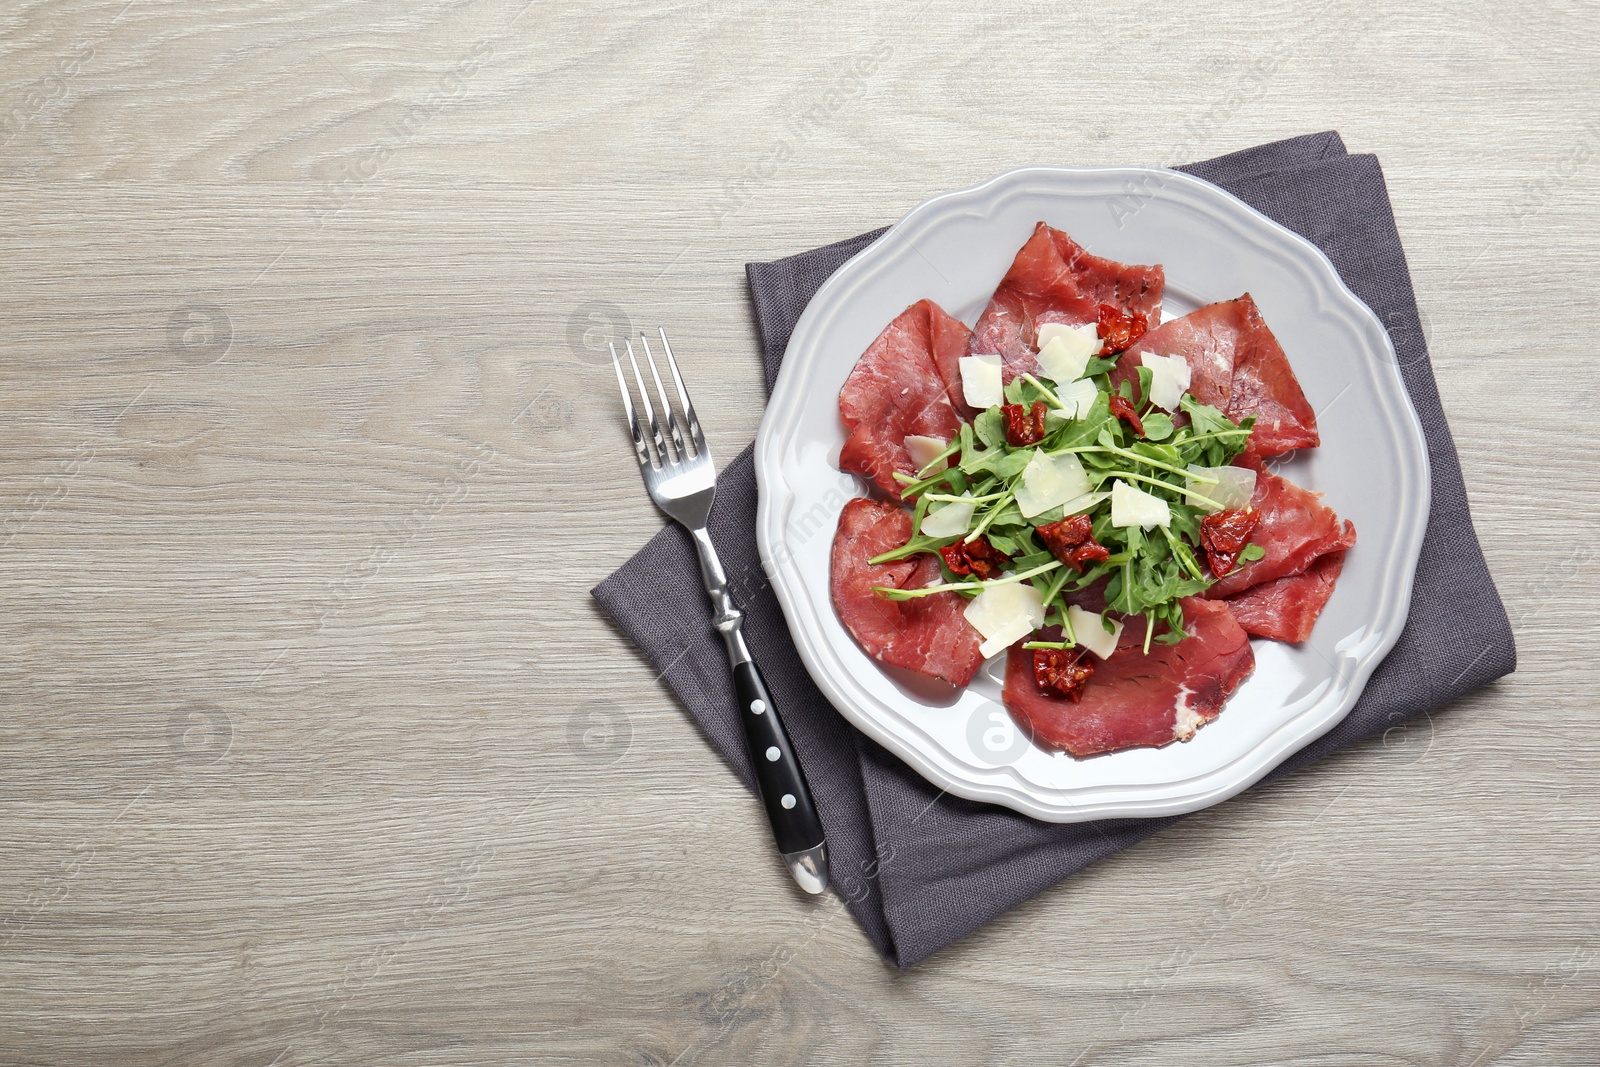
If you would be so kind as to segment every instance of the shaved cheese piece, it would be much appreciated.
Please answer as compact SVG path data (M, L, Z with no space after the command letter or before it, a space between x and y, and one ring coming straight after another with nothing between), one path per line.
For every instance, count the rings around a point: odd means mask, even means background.
M1037 361L1043 374L1060 384L1066 384L1082 377L1086 369L1087 361L1101 350L1102 344L1098 337L1097 328L1093 323L1073 326L1057 323L1047 323L1039 326L1037 333L1038 350Z
M1072 348L1072 342L1059 338L1051 338L1049 343L1037 352L1038 370L1056 382L1072 382L1083 377L1083 371L1087 370L1090 362L1090 353L1086 347Z
M1118 480L1113 482L1111 493L1111 525L1119 527L1139 526L1146 530L1159 526L1169 526L1171 519L1171 512L1167 502L1128 483Z
M1016 502L1023 517L1030 518L1089 492L1092 486L1077 456L1069 452L1052 455L1037 451L1024 469L1016 491Z
M1116 649L1118 640L1123 630L1123 622L1113 620L1111 632L1107 632L1104 626L1104 616L1084 609L1076 605L1068 605L1066 615L1077 642L1103 660L1109 658Z
M1038 326L1036 334L1036 348L1041 351L1054 339L1059 338L1066 340L1074 352L1080 344L1086 347L1089 355L1097 355L1102 351L1103 343L1099 338L1097 323L1092 322L1074 325L1060 323L1043 323Z
M975 509L975 503L956 501L944 503L937 511L930 510L921 523L920 532L924 535L932 537L951 537L966 533L970 526ZM970 498L970 492L963 494L963 498Z
M1186 742L1207 720L1189 704L1188 698L1196 694L1185 685L1181 685L1174 704L1175 717L1173 739Z
M1186 468L1190 476L1187 488L1222 505L1222 510L1232 510L1247 507L1253 497L1257 478L1256 470L1235 466L1209 467L1191 464ZM1196 506L1208 512L1219 510L1209 504L1193 501ZM1216 485L1195 481L1196 475L1218 480Z
M959 358L959 366L966 403L973 407L983 409L1003 404L1004 400L1001 368L1002 362L1000 355L981 354Z
M928 476L948 468L948 457L939 460L937 467L930 471L926 470L948 447L949 442L941 438L918 435L909 435L903 441L909 455L916 468L916 475L922 478L924 470Z
M1192 378L1191 369L1187 361L1180 356L1161 356L1146 352L1141 354L1142 364L1151 371L1150 402L1169 412L1176 411L1184 394L1190 387Z
M1018 582L987 589L971 601L964 610L964 617L986 639L980 646L980 653L987 659L1042 626L1045 616L1042 593L1026 582Z
M1092 380L1082 379L1058 388L1056 394L1063 404L1061 411L1066 416L1079 419L1087 417L1099 392Z

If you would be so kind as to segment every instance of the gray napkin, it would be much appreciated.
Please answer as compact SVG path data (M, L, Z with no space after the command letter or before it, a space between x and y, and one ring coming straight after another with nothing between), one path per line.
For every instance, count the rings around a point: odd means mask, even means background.
M1161 830L1175 819L1129 819L1065 825L1042 823L1006 809L945 795L889 753L851 728L819 692L805 672L760 564L753 526L758 492L748 447L721 475L710 530L747 614L746 631L807 772L828 837L835 887L880 953L901 967L912 965L1086 866ZM1473 530L1456 452L1443 414L1381 170L1373 155L1348 155L1338 134L1331 131L1278 142L1180 168L1221 186L1323 248L1353 291L1381 317L1394 340L1404 379L1427 436L1432 468L1432 505L1406 630L1347 718L1274 771L1273 778L1466 694L1515 669L1511 629ZM667 681L748 788L755 788L735 709L732 683L686 533L671 524L592 593ZM880 235L880 231L747 269L769 390L800 312L828 276Z

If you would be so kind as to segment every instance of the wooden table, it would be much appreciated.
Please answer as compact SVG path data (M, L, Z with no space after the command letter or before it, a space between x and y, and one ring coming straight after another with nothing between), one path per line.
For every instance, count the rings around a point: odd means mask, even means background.
M1600 15L1583 3L1373 9L1358 0L1272 5L1241 20L1230 5L872 4L851 11L717 3L533 6L514 0L385 4L19 0L0 14L1 287L0 640L0 1061L9 1064L1376 1064L1600 1064L1600 945L1597 940L1595 451ZM1383 159L1485 549L1519 634L1520 673L1411 727L1209 811L1075 878L905 974L885 967L838 904L803 900L774 862L759 810L586 592L659 528L619 436L610 372L592 346L609 328L672 323L716 451L728 458L753 436L763 407L742 266L891 222L923 198L1025 163L1173 163L1330 126Z

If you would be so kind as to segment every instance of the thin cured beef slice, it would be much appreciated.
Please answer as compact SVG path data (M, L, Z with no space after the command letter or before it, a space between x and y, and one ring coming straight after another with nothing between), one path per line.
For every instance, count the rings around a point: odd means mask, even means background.
M962 614L967 601L954 594L933 595L906 601L889 601L875 594L872 587L921 588L939 581L942 573L937 559L929 553L873 566L868 559L906 544L912 533L911 513L891 504L859 498L846 502L832 547L830 589L836 612L863 651L876 660L961 686L968 684L982 664L981 637Z
M830 571L830 591L837 613L858 643L872 656L898 638L902 623L901 604L876 596L873 586L903 588L910 584L919 562L912 557L872 566L867 563L871 558L904 545L912 534L910 514L892 505L857 497L847 502L841 513L832 548Z
M1235 358L1231 395L1225 413L1236 422L1254 414L1256 422L1249 441L1249 450L1260 457L1272 456L1300 448L1316 447L1320 442L1315 413L1304 394L1281 346L1264 321L1254 300L1246 293L1233 303L1239 307L1242 320L1239 336L1240 346Z
M1103 303L1146 316L1151 325L1159 321L1165 276L1161 266L1126 265L1088 253L1068 235L1041 222L1020 250L974 329L967 349L970 354L999 354L1003 359L1005 381L1035 369L1036 332L1041 323L1057 322L1076 325L1098 321L1097 307Z
M1316 418L1279 343L1264 322L1253 299L1247 293L1238 299L1211 304L1150 331L1123 355L1113 373L1113 384L1135 378L1143 353L1181 356L1190 366L1192 382L1189 392L1200 402L1219 409L1237 422L1252 414L1257 420L1247 448L1252 454L1264 457L1319 444Z
M965 403L959 360L967 354L971 331L964 323L949 314L932 301L924 300L913 307L926 308L928 315L930 346L936 369L945 386L951 405L962 418L966 419L976 414L976 410Z
M866 477L892 499L900 499L900 485L894 473L914 474L916 466L903 445L906 436L919 435L951 440L960 430L964 405L960 391L959 358L964 356L969 330L935 304L925 300L913 305L890 323L857 362L839 395L840 413L849 433L840 455L840 469Z
M1174 646L1153 644L1148 655L1143 654L1144 625L1137 617L1128 622L1111 657L1097 665L1078 703L1041 692L1033 676L1032 655L1019 641L1009 651L1002 699L1015 720L1036 745L1084 757L1136 747L1160 747L1176 740L1187 741L1201 725L1217 717L1227 700L1254 668L1254 658L1249 639L1225 604L1189 597L1183 601L1187 637ZM1059 640L1058 626L1041 631L1037 639Z
M1228 597L1252 587L1304 572L1321 557L1350 548L1356 543L1354 524L1340 520L1333 510L1321 503L1321 495L1299 487L1247 458L1243 464L1257 468L1256 487L1249 506L1257 510L1261 518L1250 539L1265 552L1261 559L1244 563L1210 587L1204 595L1215 600Z
M1341 550L1321 556L1304 572L1257 585L1224 600L1246 632L1253 635L1293 643L1301 643L1308 639L1319 616L1332 594L1345 558L1345 552Z
M1230 398L1236 358L1240 345L1237 300L1209 305L1151 330L1120 357L1110 377L1114 387L1126 381L1138 382L1137 373L1144 354L1182 357L1190 367L1191 383L1188 392L1199 402L1226 412Z

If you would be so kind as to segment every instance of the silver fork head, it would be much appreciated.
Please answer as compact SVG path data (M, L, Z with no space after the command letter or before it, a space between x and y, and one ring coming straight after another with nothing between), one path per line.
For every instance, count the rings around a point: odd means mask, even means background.
M649 339L641 334L641 345L666 425L664 433L631 340L624 343L644 416L641 422L614 341L610 347L637 460L648 491L654 502L673 519L692 529L705 526L715 489L715 470L710 452L663 328L659 334L683 416L674 407L657 368Z

